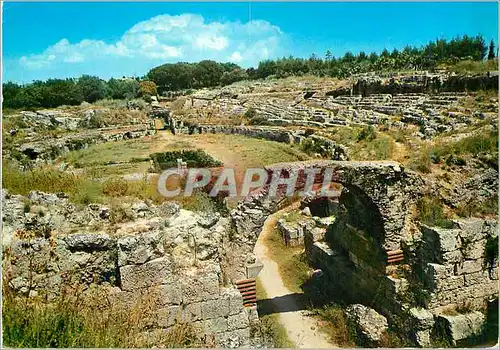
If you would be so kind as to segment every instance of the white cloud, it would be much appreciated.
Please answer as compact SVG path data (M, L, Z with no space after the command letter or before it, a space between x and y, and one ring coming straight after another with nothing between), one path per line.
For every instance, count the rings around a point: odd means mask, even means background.
M222 61L229 60L244 66L254 65L263 59L282 54L284 35L280 28L266 21L255 20L244 23L238 22L206 22L202 16L194 14L183 14L175 17L167 14L153 17L145 21L139 22L126 31L118 41L110 43L100 40L85 39L73 44L66 39L62 39L41 53L24 56L19 59L20 68L35 71L49 70L75 71L71 67L77 64L82 67L82 74L99 74L98 67L102 64L113 62L115 71L123 61L123 75L131 74L131 61L141 62L141 67L152 67L161 63L183 61L196 61L207 59Z
M229 61L236 63L237 63L241 62L242 58L241 54L237 51L236 51L229 57Z

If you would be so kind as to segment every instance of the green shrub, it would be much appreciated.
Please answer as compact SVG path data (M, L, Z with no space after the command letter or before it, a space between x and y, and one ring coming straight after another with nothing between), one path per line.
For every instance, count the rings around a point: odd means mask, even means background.
M456 210L456 214L461 217L467 217L487 215L498 215L498 195L496 195L484 201L478 201L477 199L473 199L465 204L460 206Z
M195 167L193 168L202 167L217 167L222 166L221 162L215 159L199 148L195 150L186 150L174 151L159 153L154 153L150 155L150 158L153 162L155 170L159 172L160 171L171 168L177 168L177 159L181 159L187 163L188 168Z
M358 135L357 140L360 141L364 140L369 141L371 141L375 139L376 138L376 134L375 129L372 125L368 125L368 126L363 127L359 134Z
M436 226L446 228L451 228L453 224L451 220L446 216L443 210L443 206L441 200L436 197L424 197L417 203L418 215L419 220L423 223L430 226Z

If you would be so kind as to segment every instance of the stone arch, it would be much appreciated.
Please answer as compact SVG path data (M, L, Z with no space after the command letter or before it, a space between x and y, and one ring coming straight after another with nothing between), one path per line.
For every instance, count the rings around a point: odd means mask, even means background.
M422 181L416 174L407 172L398 162L363 162L341 161L306 161L308 162L282 163L264 167L270 175L265 186L257 191L253 192L238 204L237 208L230 213L237 232L237 241L247 264L252 263L253 250L263 224L268 216L285 206L288 201L284 190L279 190L275 196L269 196L269 187L271 174L281 171L289 175L294 170L299 173L296 190L304 190L305 180L305 170L309 168L317 168L321 171L316 177L314 183L318 184L322 183L326 169L333 168L332 182L340 183L344 189L339 199L339 205L347 211L338 225L342 224L353 229L365 232L375 243L376 248L373 255L381 261L380 269L387 262L386 252L401 249L401 241L406 232L410 215L410 207L420 192ZM235 271L234 279L245 278L246 271ZM334 232L327 239L336 239Z

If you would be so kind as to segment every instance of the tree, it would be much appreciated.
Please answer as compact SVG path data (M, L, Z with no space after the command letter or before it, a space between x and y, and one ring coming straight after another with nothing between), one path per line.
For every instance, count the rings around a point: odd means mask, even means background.
M329 50L327 50L325 55L326 61L329 61L327 62L331 61L332 55L331 51Z
M83 100L92 103L100 99L103 99L105 95L105 87L104 82L99 78L94 76L84 75L78 79L77 84L83 95Z
M117 79L111 78L106 85L106 97L114 99L131 99L137 97L139 88L139 83L136 79L130 78Z
M222 67L216 62L211 60L204 60L196 64L194 70L193 74L194 80L194 85L197 87L212 87L216 86L220 84L220 80L224 72Z
M495 58L495 45L493 40L492 39L489 46L488 59L489 60L491 60Z
M228 85L238 81L248 79L248 75L246 71L242 69L235 69L232 71L227 72L229 71L224 72L220 80L221 84L224 85Z
M142 97L147 96L156 96L157 94L157 87L155 83L152 81L147 80L139 82L139 86L138 95Z

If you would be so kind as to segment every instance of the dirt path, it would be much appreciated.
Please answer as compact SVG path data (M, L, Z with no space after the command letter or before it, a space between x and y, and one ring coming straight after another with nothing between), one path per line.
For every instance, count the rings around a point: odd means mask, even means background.
M265 244L265 238L272 233L277 220L283 212L290 208L286 208L268 217L264 224L254 250L256 256L260 259L264 266L259 275L259 279L266 292L269 299L276 298L274 302L274 307L278 310L282 310L279 314L280 322L287 331L290 340L294 342L297 348L332 348L336 347L328 341L328 337L318 330L317 322L312 318L305 315L303 311L288 311L301 309L294 297L294 293L285 287L280 275L277 263L268 254L268 250Z

